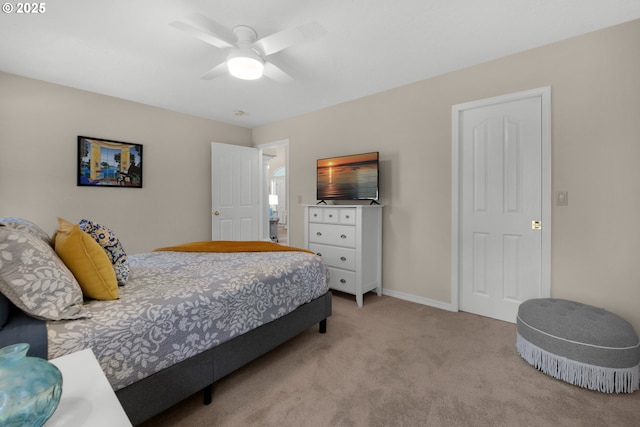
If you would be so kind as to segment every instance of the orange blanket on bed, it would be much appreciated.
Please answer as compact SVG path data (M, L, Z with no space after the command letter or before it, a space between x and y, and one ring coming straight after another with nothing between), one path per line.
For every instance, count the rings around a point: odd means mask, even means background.
M312 253L314 252L303 249L282 245L268 241L201 241L199 242L192 242L170 247L166 247L155 249L154 251L198 252L257 252L280 251L298 251Z

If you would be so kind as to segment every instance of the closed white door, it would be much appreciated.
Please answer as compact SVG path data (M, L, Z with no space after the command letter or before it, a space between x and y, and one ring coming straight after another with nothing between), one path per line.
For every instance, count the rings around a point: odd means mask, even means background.
M458 248L459 308L464 311L515 323L519 304L528 299L548 296L549 288L545 272L548 246L542 229L549 226L543 204L543 194L549 194L548 180L544 179L545 167L543 163L546 125L543 121L543 96L538 95L490 100L454 107L457 123L459 175L458 180L458 219L459 243Z
M212 240L259 240L261 231L260 210L260 150L255 148L217 143L211 143L211 155L212 213Z

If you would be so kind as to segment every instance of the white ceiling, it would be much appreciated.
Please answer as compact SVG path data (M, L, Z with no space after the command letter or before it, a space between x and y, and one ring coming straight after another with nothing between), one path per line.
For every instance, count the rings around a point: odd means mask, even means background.
M277 121L574 36L640 18L640 0L257 0L52 0L44 2L45 12L37 14L0 13L0 70L250 128ZM322 38L275 53L268 58L296 79L289 83L279 83L265 78L255 81L244 81L227 76L207 81L198 77L225 59L223 52L172 27L168 24L196 12L229 29L237 25L249 25L257 31L258 38L313 21L319 23L327 33ZM234 110L244 110L244 116L234 116Z

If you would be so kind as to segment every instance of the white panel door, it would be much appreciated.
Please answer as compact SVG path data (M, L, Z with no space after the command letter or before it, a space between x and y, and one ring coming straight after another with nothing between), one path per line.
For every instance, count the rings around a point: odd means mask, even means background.
M458 119L459 145L459 249L459 306L461 310L515 323L519 304L528 299L549 296L543 285L543 234L534 221L539 222L542 228L543 210L543 134L542 100L538 95L460 110Z
M260 240L260 151L256 148L217 143L211 143L212 219L212 240Z

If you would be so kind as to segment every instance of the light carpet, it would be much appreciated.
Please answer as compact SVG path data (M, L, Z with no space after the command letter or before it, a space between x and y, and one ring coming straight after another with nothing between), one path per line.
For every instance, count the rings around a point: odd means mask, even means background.
M352 296L334 292L333 307L326 334L319 334L316 326L214 385L213 402L204 407L201 393L193 396L145 423L144 427L181 426L507 426L623 426L640 425L640 392L629 394L605 394L576 387L550 377L536 370L518 355L515 348L516 325L462 312L454 313L385 296L379 297L372 293L366 294L363 308L358 308Z

